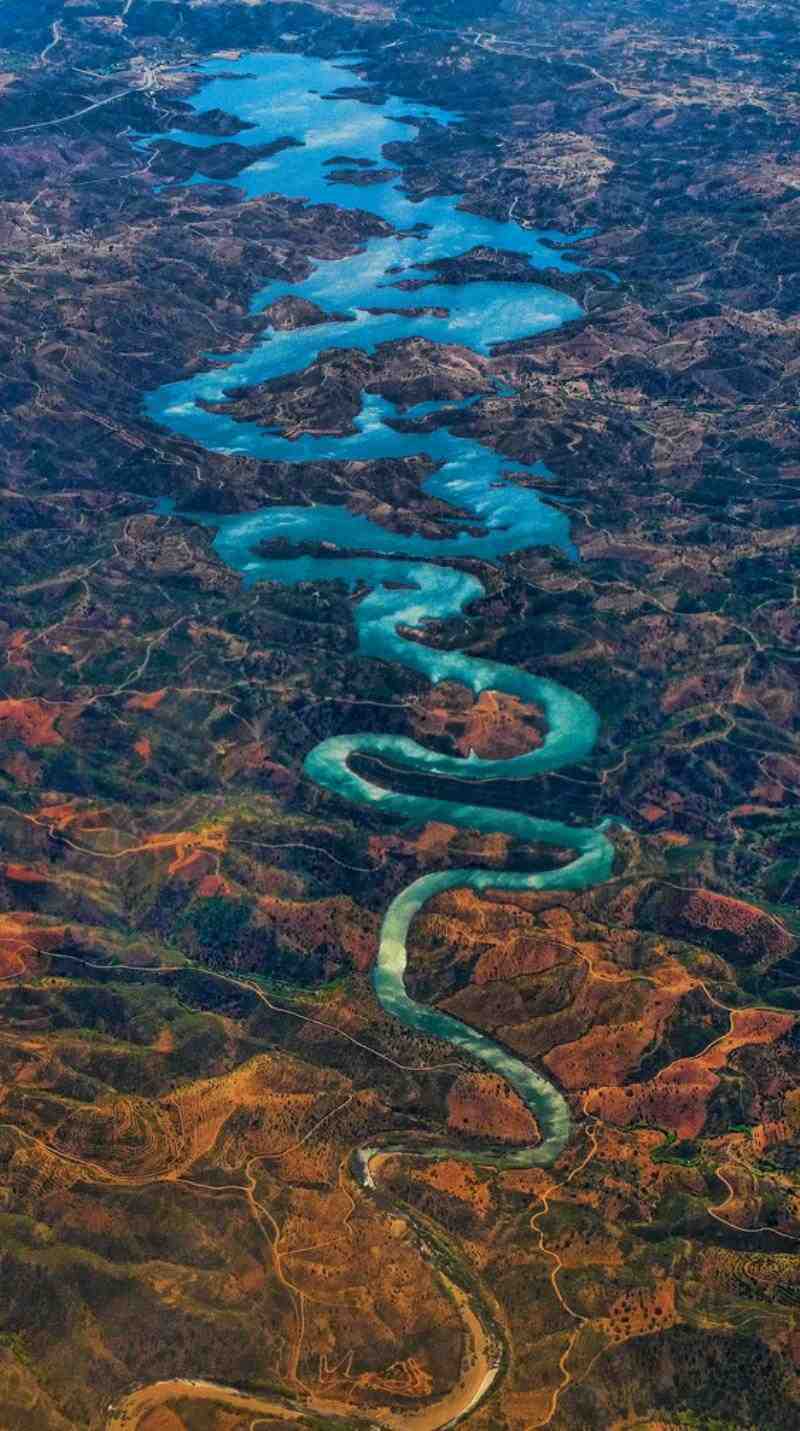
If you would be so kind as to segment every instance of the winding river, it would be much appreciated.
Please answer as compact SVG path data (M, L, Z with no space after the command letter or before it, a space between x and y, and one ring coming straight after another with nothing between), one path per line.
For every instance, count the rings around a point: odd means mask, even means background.
M330 346L372 349L379 342L413 336L460 342L485 355L494 344L554 327L582 312L572 299L534 283L480 282L448 286L419 265L482 245L526 254L532 266L576 270L579 258L559 251L583 235L541 234L467 213L449 195L412 203L398 186L399 172L366 186L330 181L332 159L343 154L385 168L384 144L413 137L415 125L450 125L456 117L442 110L352 93L353 75L344 67L295 55L254 55L205 65L208 78L191 101L196 110L223 108L253 125L236 137L244 145L262 145L289 134L304 144L250 164L235 182L252 197L271 192L371 212L392 224L393 235L370 240L353 256L320 263L304 282L271 284L254 296L254 313L287 293L308 299L338 318L331 323L287 332L271 330L245 353L219 360L210 355L208 370L149 394L146 408L152 420L213 450L283 461L400 456L425 452L439 464L424 488L468 513L471 533L453 522L453 535L439 540L393 533L343 508L323 505L274 508L241 516L198 518L217 529L215 550L250 583L263 578L288 584L336 578L369 589L354 609L360 650L365 657L401 663L432 682L457 681L474 693L499 690L542 708L548 731L541 746L516 758L495 760L446 756L398 735L367 733L336 736L317 745L306 758L305 771L317 784L356 804L375 807L392 819L420 825L432 820L570 849L575 858L565 867L539 873L452 868L417 879L391 902L383 921L373 986L383 1008L411 1029L441 1038L502 1075L539 1120L541 1142L517 1150L420 1144L414 1153L520 1166L551 1166L571 1135L568 1104L549 1080L475 1029L408 996L404 980L407 936L413 918L436 893L453 888L530 890L586 888L610 877L614 850L603 829L574 828L529 814L393 791L373 783L350 767L353 755L378 756L393 767L468 782L529 778L587 758L596 739L597 717L587 701L549 679L459 652L434 649L401 633L461 612L484 593L476 576L430 559L472 556L491 561L530 545L553 544L572 555L567 516L505 476L509 466L496 452L448 431L448 414L457 404L427 403L403 413L405 419L436 414L434 431L397 430L391 423L396 411L385 399L365 397L354 434L333 439L304 435L295 441L198 404L223 400L227 390L299 370ZM334 557L258 558L253 544L276 537L295 542L330 542L376 555L344 561ZM361 1182L372 1187L371 1161L381 1153L410 1149L408 1141L386 1142L357 1154ZM199 148L218 142L215 136L174 130L169 137ZM399 266L402 278L423 278L426 286L412 291L395 287ZM421 306L447 310L447 317L404 312ZM442 1426L452 1421L452 1408L428 1424ZM345 84L347 96L330 97Z

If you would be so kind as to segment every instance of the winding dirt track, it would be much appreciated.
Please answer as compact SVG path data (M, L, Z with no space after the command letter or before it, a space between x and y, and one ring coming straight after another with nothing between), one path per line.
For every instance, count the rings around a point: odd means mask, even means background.
M387 1407L356 1413L351 1404L308 1395L301 1404L292 1405L273 1396L256 1396L200 1379L177 1379L152 1383L133 1392L114 1407L106 1424L106 1431L135 1431L146 1415L179 1398L212 1401L235 1412L254 1413L253 1431L259 1418L270 1416L298 1422L306 1415L362 1423L366 1427L385 1427L395 1431L442 1431L463 1417L479 1402L494 1380L499 1364L493 1339L470 1305L467 1294L447 1277L439 1273L446 1290L457 1306L468 1338L460 1378L446 1395L434 1404L415 1411L399 1413Z
M136 1389L111 1409L105 1431L135 1431L146 1415L179 1398L211 1401L237 1412L253 1413L252 1431L257 1431L258 1419L269 1416L298 1421L308 1412L314 1416L389 1428L393 1431L442 1431L465 1416L478 1404L494 1382L501 1365L500 1347L495 1333L472 1304L469 1294L439 1267L436 1271L446 1296L459 1312L463 1330L462 1359L458 1377L444 1397L419 1409L399 1412L387 1406L358 1413L351 1404L313 1395L299 1379L296 1364L292 1370L300 1395L295 1405L272 1396L257 1396L199 1378L179 1378L151 1383ZM293 1296L297 1289L285 1279L276 1252L279 1231L267 1208L256 1199L252 1164L260 1160L254 1158L246 1169L247 1183L239 1187L208 1187L208 1191L217 1194L242 1193L270 1245L277 1275ZM364 1187L375 1189L374 1173L390 1155L374 1149L364 1167ZM235 976L216 974L217 978L247 990L272 1008L276 1008L256 983ZM402 1214L418 1237L425 1238L423 1223L409 1214ZM90 1173L103 1173L101 1168L65 1154L56 1154L80 1163ZM178 1178L175 1185L202 1187L184 1178ZM262 1218L272 1224L273 1237L264 1229ZM288 1010L282 1010L310 1022L317 1022ZM297 1312L302 1326L302 1298ZM435 1265L430 1247L424 1247Z

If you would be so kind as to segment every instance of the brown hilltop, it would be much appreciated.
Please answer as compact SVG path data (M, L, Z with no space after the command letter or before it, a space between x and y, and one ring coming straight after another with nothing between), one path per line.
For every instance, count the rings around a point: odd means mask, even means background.
M540 1140L538 1124L517 1094L499 1076L483 1073L460 1074L453 1084L448 1095L448 1127L454 1131L488 1140L534 1145Z
M299 960L298 975L302 978L303 961L320 959L329 966L329 973L338 972L342 965L351 965L361 971L368 969L376 954L379 925L378 916L359 907L352 898L345 896L303 903L264 895L259 899L255 927L266 932L271 940L277 941L288 958L292 950Z
M342 1399L342 1422L404 1418L452 1393L465 1333L422 1244L440 1228L466 1288L482 1290L508 1352L490 1398L470 1413L477 1431L719 1422L769 1431L797 1424L798 1143L787 1123L796 1081L799 736L798 177L797 23L791 1L514 0L508 6L409 5L323 0L313 6L84 0L63 7L14 6L6 60L20 71L2 95L4 223L0 641L2 698L41 706L0 730L0 835L3 844L0 1195L6 1323L0 1351L0 1421L58 1431L98 1424L127 1389L176 1374ZM369 102L392 93L449 107L454 123L409 125L387 154L412 197L451 193L478 214L580 233L581 276L534 272L521 257L478 248L438 266L445 281L542 281L578 296L587 316L480 362L407 346L356 360L294 375L262 403L292 431L351 423L362 379L403 402L481 389L482 401L447 420L518 462L546 461L554 477L523 479L567 508L580 563L532 550L481 572L491 596L425 639L549 675L590 698L602 720L592 760L512 791L509 804L587 827L612 813L631 824L606 891L440 901L412 929L410 982L418 997L449 1005L561 1081L574 1111L574 1136L556 1168L502 1173L460 1162L450 1115L502 1131L502 1108L439 1045L412 1036L382 1012L355 969L391 896L425 870L473 864L545 868L566 856L445 826L400 831L309 786L302 760L319 738L356 729L393 730L451 750L511 754L533 745L539 720L491 698L414 723L429 695L407 671L357 655L352 601L329 588L244 590L213 554L210 531L145 513L156 496L217 513L299 502L340 502L395 530L440 535L456 513L420 493L429 459L282 464L208 451L146 421L141 393L250 346L266 324L318 320L307 308L250 313L253 283L291 283L390 229L366 213L281 199L244 200L234 185L161 185L131 136L193 123L215 139L236 137L237 121L182 108L196 78L175 62L275 43L313 54L357 52ZM354 1145L408 1132L455 1146L447 1162L376 1158L377 1198L349 1176ZM233 1407L184 1399L169 1406L186 1431L228 1431ZM264 998L183 962L186 954L227 974L241 962L265 976ZM162 146L163 179L180 178L198 154ZM245 156L233 145L207 157L231 175ZM337 983L286 990L316 964ZM419 1238L398 1203L428 1220Z
M541 744L542 713L538 709L502 692L487 690L474 697L465 687L449 682L442 682L428 692L419 702L414 714L414 725L420 739L432 736L445 739L455 753L466 756L472 751L482 759L504 759L519 755Z
M145 1414L139 1422L138 1431L187 1431L186 1422L173 1410L168 1407L161 1406Z
M31 748L59 745L63 738L54 727L62 709L58 704L47 704L39 700L32 699L10 699L0 700L0 743L16 738Z
M780 919L744 900L703 888L675 888L670 884L654 883L638 887L634 917L637 923L708 945L718 952L736 961L753 962L766 957L773 960L785 957L797 948L798 940Z
M730 1016L730 1029L694 1058L677 1059L652 1080L616 1088L597 1086L590 1091L585 1101L586 1111L623 1126L633 1123L646 1123L672 1132L679 1138L697 1138L705 1127L709 1101L719 1085L719 1072L725 1069L730 1056L743 1048L778 1043L795 1024L795 1015L755 1009L734 1010Z

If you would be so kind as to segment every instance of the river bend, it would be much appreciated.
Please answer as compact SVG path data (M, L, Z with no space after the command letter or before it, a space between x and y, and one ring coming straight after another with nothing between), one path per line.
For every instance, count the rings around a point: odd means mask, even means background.
M330 183L331 160L342 153L384 167L383 145L413 136L415 124L452 124L454 114L390 97L380 104L330 95L355 77L341 65L290 55L254 55L204 65L207 78L191 101L197 111L220 107L253 125L236 137L244 145L263 145L289 134L304 144L250 164L235 181L251 198L270 192L369 212L389 221L396 233L367 241L357 254L318 264L306 281L266 285L253 298L254 313L290 293L340 316L319 327L267 332L249 350L222 361L209 356L209 369L147 395L147 412L155 422L212 450L280 461L391 457L427 453L439 464L424 488L468 513L471 527L440 540L391 532L338 506L288 506L228 517L198 518L214 528L217 554L250 581L343 580L369 589L354 609L360 651L365 657L401 663L432 682L459 681L477 696L484 689L505 692L543 709L548 730L541 746L515 758L492 760L441 755L406 737L376 733L342 735L323 741L306 756L305 771L317 784L354 803L417 826L432 820L573 850L571 863L542 873L449 868L417 879L394 899L385 913L373 981L380 1004L409 1028L441 1038L505 1078L535 1115L542 1133L538 1145L513 1150L420 1144L414 1152L521 1166L551 1166L570 1137L570 1113L563 1095L546 1077L478 1031L411 998L405 989L406 943L413 918L435 894L456 887L515 890L584 889L610 877L614 850L603 828L576 828L524 813L393 791L375 784L352 768L352 756L372 755L397 768L470 782L533 777L587 758L596 740L597 716L584 698L549 680L509 666L427 646L402 634L463 611L484 593L476 576L430 559L475 556L490 562L530 545L552 544L573 555L567 517L532 490L508 481L509 464L494 451L448 430L449 403L425 403L402 416L438 416L433 431L398 430L390 424L396 410L384 399L365 396L354 434L337 438L302 435L296 441L200 405L223 401L228 390L299 370L330 346L372 350L380 342L413 336L465 344L484 355L496 344L551 328L581 315L575 300L535 283L485 282L447 285L419 265L464 253L477 244L524 253L534 268L577 269L579 256L561 251L583 235L544 234L470 214L450 195L412 203L399 186L399 170L378 184ZM325 541L375 554L343 562L335 557L260 558L253 545L277 538L299 543ZM361 1181L372 1186L370 1162L379 1152L409 1150L408 1141L390 1140L359 1152ZM169 137L199 148L216 143L215 136L173 130ZM411 291L391 286L400 266L403 278L425 278L425 286ZM447 317L404 312L421 305L447 309ZM369 312L382 305L401 311Z

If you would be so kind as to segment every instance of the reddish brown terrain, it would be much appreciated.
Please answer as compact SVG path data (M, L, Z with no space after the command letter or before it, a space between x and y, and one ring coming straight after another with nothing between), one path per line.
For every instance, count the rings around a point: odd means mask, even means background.
M800 280L796 11L784 0L562 0L240 3L236 0L23 0L0 16L0 424L0 1422L12 1431L233 1431L284 1424L437 1428L466 1408L475 1431L776 1430L800 1425L800 892L798 303ZM326 204L245 195L235 182L246 162L239 121L221 111L205 117L204 185L187 185L197 152L157 136L192 123L193 62L254 49L359 57L372 93L448 107L459 122L414 128L385 155L411 194L458 194L472 211L584 237L580 273L534 275L580 301L582 319L479 357L461 345L412 340L364 352L332 348L300 372L228 394L226 410L299 435L350 433L365 390L406 406L478 395L452 425L522 465L544 460L552 477L522 477L568 511L579 561L540 547L474 569L487 593L465 616L425 628L425 641L549 676L590 699L602 722L592 758L523 785L492 786L487 801L587 827L614 816L612 879L583 893L450 890L429 903L410 929L408 992L484 1032L548 1077L568 1100L575 1133L553 1168L513 1166L541 1130L509 1086L439 1041L409 1032L379 1006L370 983L383 911L415 877L449 867L560 869L570 853L447 824L395 825L320 790L302 769L319 740L355 729L389 731L454 755L506 760L542 744L544 711L501 693L437 685L357 652L354 594L337 584L244 586L187 513L227 514L300 501L339 504L391 531L441 537L457 511L423 492L427 457L282 463L210 451L148 422L143 393L248 347L265 328L321 327L332 316L289 299L253 316L253 289L357 251L384 221L337 206L337 184L354 176L344 152ZM517 254L479 249L435 265L448 282L531 281ZM416 777L370 767L370 778L414 791ZM354 1151L381 1147L367 1183ZM152 163L131 138L156 135ZM472 1380L493 1373L472 1406ZM185 516L153 510L167 496Z

